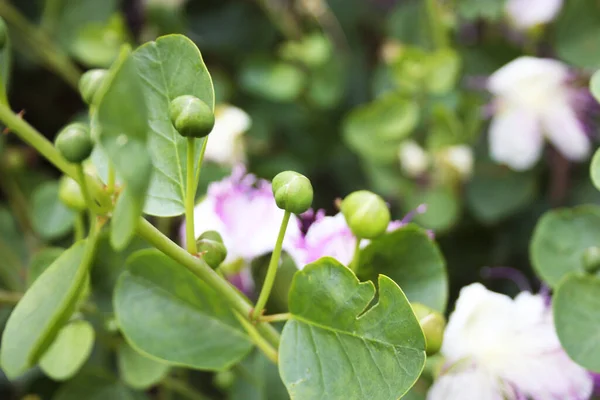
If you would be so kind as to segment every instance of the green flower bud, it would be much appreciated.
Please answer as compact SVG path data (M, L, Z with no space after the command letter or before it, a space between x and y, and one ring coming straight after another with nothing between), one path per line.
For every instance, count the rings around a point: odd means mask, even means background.
M292 171L285 171L276 175L272 182L272 189L276 203L279 208L295 214L299 214L303 213L309 209L312 203L313 197L313 189L310 180L303 175Z
M93 142L91 138L89 127L82 123L73 123L66 126L57 136L55 140L55 145L58 150L69 162L80 163L90 156L93 149Z
M59 184L59 199L68 207L74 210L81 211L85 210L86 206L84 198L79 185L76 181L69 177L65 175L60 179Z
M583 254L583 263L585 270L589 273L594 274L600 270L600 247L596 246L593 246L586 249Z
M0 49L3 49L8 41L8 29L5 22L3 18L0 17Z
M369 191L362 190L351 193L341 203L340 207L348 225L356 237L363 239L373 239L385 233L390 222L390 213L387 205L381 197Z
M227 390L232 386L235 381L235 374L230 370L226 370L224 371L220 371L215 374L213 380L214 385L218 388L223 390Z
M211 268L216 269L225 259L227 255L227 250L223 243L221 235L215 231L205 231L197 240L197 248L199 253L203 259Z
M426 340L426 352L429 357L439 352L442 346L443 339L446 322L443 315L420 303L410 303L424 333Z
M91 69L83 74L79 81L79 91L84 101L88 104L92 104L95 97L99 89L102 85L108 73L107 69Z
M199 138L204 137L210 133L213 128L215 121L214 114L209 105L200 99L190 95L176 97L170 104L169 109L170 120L175 128L182 136Z

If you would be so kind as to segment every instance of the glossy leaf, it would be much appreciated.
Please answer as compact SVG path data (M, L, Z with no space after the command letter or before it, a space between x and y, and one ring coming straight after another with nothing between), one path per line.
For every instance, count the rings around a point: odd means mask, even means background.
M214 109L214 92L210 76L198 49L192 41L181 35L168 35L143 45L132 54L143 84L144 95L148 105L148 114L150 127L149 138L149 147L154 169L145 208L146 213L158 216L175 216L183 213L186 187L186 139L179 135L172 125L168 113L170 101L181 95L195 95ZM196 140L196 161L199 156L202 140ZM197 162L196 175L199 167Z
M226 304L216 292L190 272L168 257L157 250L142 250L129 257L127 271L122 274L115 289L114 302L115 313L123 334L134 348L144 354L177 365L206 370L222 370L236 363L250 351L252 345Z
M128 388L114 377L103 371L95 371L93 370L77 376L72 380L60 387L60 388L54 396L52 400L80 400L84 399L89 400L138 400L145 397L140 397L139 395Z
M58 182L47 182L37 187L33 195L31 208L31 217L33 226L36 232L43 238L47 240L57 239L64 236L72 230L75 218L74 212L65 206L60 200L58 196Z
M124 188L118 199L111 220L111 244L118 249L123 249L133 237L137 222L142 213L151 176L151 162L147 148L147 136L148 128L147 108L139 77L133 59L128 50L124 49L110 71L99 97L95 119L93 124L100 146L121 178Z
M584 270L583 263L583 254L588 247L597 246L600 241L600 207L594 206L580 206L572 209L559 209L548 212L539 220L534 231L530 247L530 255L533 266L538 275L551 286L556 286L565 275L571 272Z
M67 380L74 376L87 360L91 353L94 343L95 334L92 325L88 322L84 320L77 320L67 324L61 329L56 338L40 359L40 366L44 373L53 379L59 381Z
M372 282L360 283L350 270L332 258L326 257L308 265L296 274L289 295L289 302L292 319L286 323L282 335L279 359L280 373L291 398L306 399L348 399L395 400L405 394L419 377L425 362L425 339L409 303L402 291L389 277L379 275L379 295L377 304L367 310L376 292Z
M0 351L0 361L5 374L10 378L16 378L28 368L36 364L38 360L55 338L61 328L71 315L86 281L86 266L82 265L85 246L85 241L80 241L66 251L35 281L15 308L8 321L2 336Z
M167 374L169 370L169 365L165 363L154 360L138 352L134 349L126 342L122 342L119 346L117 352L117 358L120 375L123 381L133 388L138 389L147 389L161 381Z
M596 276L585 275L576 273L571 273L558 285L553 300L553 308L555 324L558 336L564 349L573 360L587 369L600 374L600 278Z
M64 248L54 247L48 247L50 248L45 248L34 254L32 258L28 267L27 274L27 287L31 286L36 279L62 254L65 250Z
M433 240L431 240L423 229L411 224L396 230L374 240L360 252L360 263L357 275L363 280L370 279L375 283L379 274L386 275L395 281L402 289L409 301L422 303L440 312L445 311L448 294L448 285L444 259L439 249Z

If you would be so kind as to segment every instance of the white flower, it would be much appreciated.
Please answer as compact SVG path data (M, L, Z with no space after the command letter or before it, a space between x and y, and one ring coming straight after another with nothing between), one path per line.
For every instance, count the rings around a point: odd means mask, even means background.
M495 72L489 79L488 88L495 96L496 112L490 127L490 149L492 158L499 163L504 163L516 170L525 170L531 168L541 156L544 136L567 158L574 161L582 160L588 157L590 150L590 142L577 115L577 91L567 85L570 76L567 66L556 60L527 57L520 57Z
M516 28L524 30L534 26L550 22L557 16L561 9L564 0L508 0L505 5L505 9L512 23Z
M236 107L228 105L220 105L215 110L215 124L213 129L208 137L208 142L205 155L205 159L223 165L232 166L245 162L245 148L243 140L243 134L250 128L251 120L247 113Z
M430 162L428 154L425 151L418 143L412 140L408 140L403 142L400 146L398 154L402 170L410 177L418 177L427 171Z
M473 169L474 159L472 149L467 145L453 145L441 150L439 156L443 162L453 169L459 174L461 178L465 179L471 176Z
M587 371L573 362L562 349L554 328L551 309L543 296L522 292L514 300L507 296L489 291L480 284L473 284L462 289L454 311L446 328L442 350L446 363L440 377L435 381L428 394L427 400L523 400L527 399L550 400L584 400L589 398L593 389L593 379Z

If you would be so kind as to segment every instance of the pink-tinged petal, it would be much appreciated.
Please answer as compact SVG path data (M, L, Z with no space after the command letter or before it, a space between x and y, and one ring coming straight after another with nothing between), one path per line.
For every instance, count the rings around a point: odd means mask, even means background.
M305 264L312 262L322 257L329 256L335 258L343 264L348 265L353 257L356 240L350 229L347 225L344 217L340 212L334 216L326 216L314 222L310 227L304 239L305 243L306 255Z
M538 120L536 115L524 109L510 107L503 110L496 114L491 123L489 140L491 156L496 162L505 164L515 170L526 170L532 167L540 158L543 147L543 139Z
M568 159L575 161L579 161L587 159L590 153L590 141L585 132L583 124L580 122L574 110L566 102L556 102L553 106L548 108L546 112L543 114L542 121L543 128L550 142Z
M519 29L526 29L540 24L544 24L552 21L557 16L561 9L563 4L563 0L508 0L505 9L512 23Z
M447 373L440 376L434 383L430 389L427 396L427 400L504 400L508 398L506 395L509 391L497 377L487 371L470 366L463 369L458 366L452 369Z

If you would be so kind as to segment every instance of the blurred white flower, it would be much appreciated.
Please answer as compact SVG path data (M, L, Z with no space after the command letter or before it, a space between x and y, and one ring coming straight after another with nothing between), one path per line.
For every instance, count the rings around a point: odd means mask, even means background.
M531 168L539 159L543 150L544 136L567 158L574 161L582 160L588 157L590 150L590 143L577 114L581 105L581 92L569 86L570 73L568 67L559 61L532 57L521 57L514 60L491 75L488 82L488 89L495 97L495 114L491 123L489 137L491 156L497 162L506 164L514 170L525 170Z
M524 30L538 25L550 22L557 16L561 9L563 4L563 0L507 0L505 6L505 10L511 22L516 28Z
M222 165L233 166L245 162L245 148L243 138L243 134L250 128L251 120L247 113L236 107L229 105L221 105L216 107L215 112L215 124L213 129L208 137L208 142L205 155L205 159Z
M429 157L425 150L416 142L412 140L408 140L403 142L400 146L398 155L399 157L401 167L405 174L411 177L417 177L426 172L429 166Z
M495 400L556 399L584 400L590 397L593 387L593 379L587 371L573 362L562 349L554 328L551 309L545 297L527 292L520 293L514 300L507 296L489 291L482 284L472 284L462 289L445 331L442 353L447 363L428 393L427 400Z
M453 169L459 174L462 179L468 178L472 175L474 160L473 153L471 147L467 145L453 145L455 146L450 146L441 150L439 154L440 160Z

